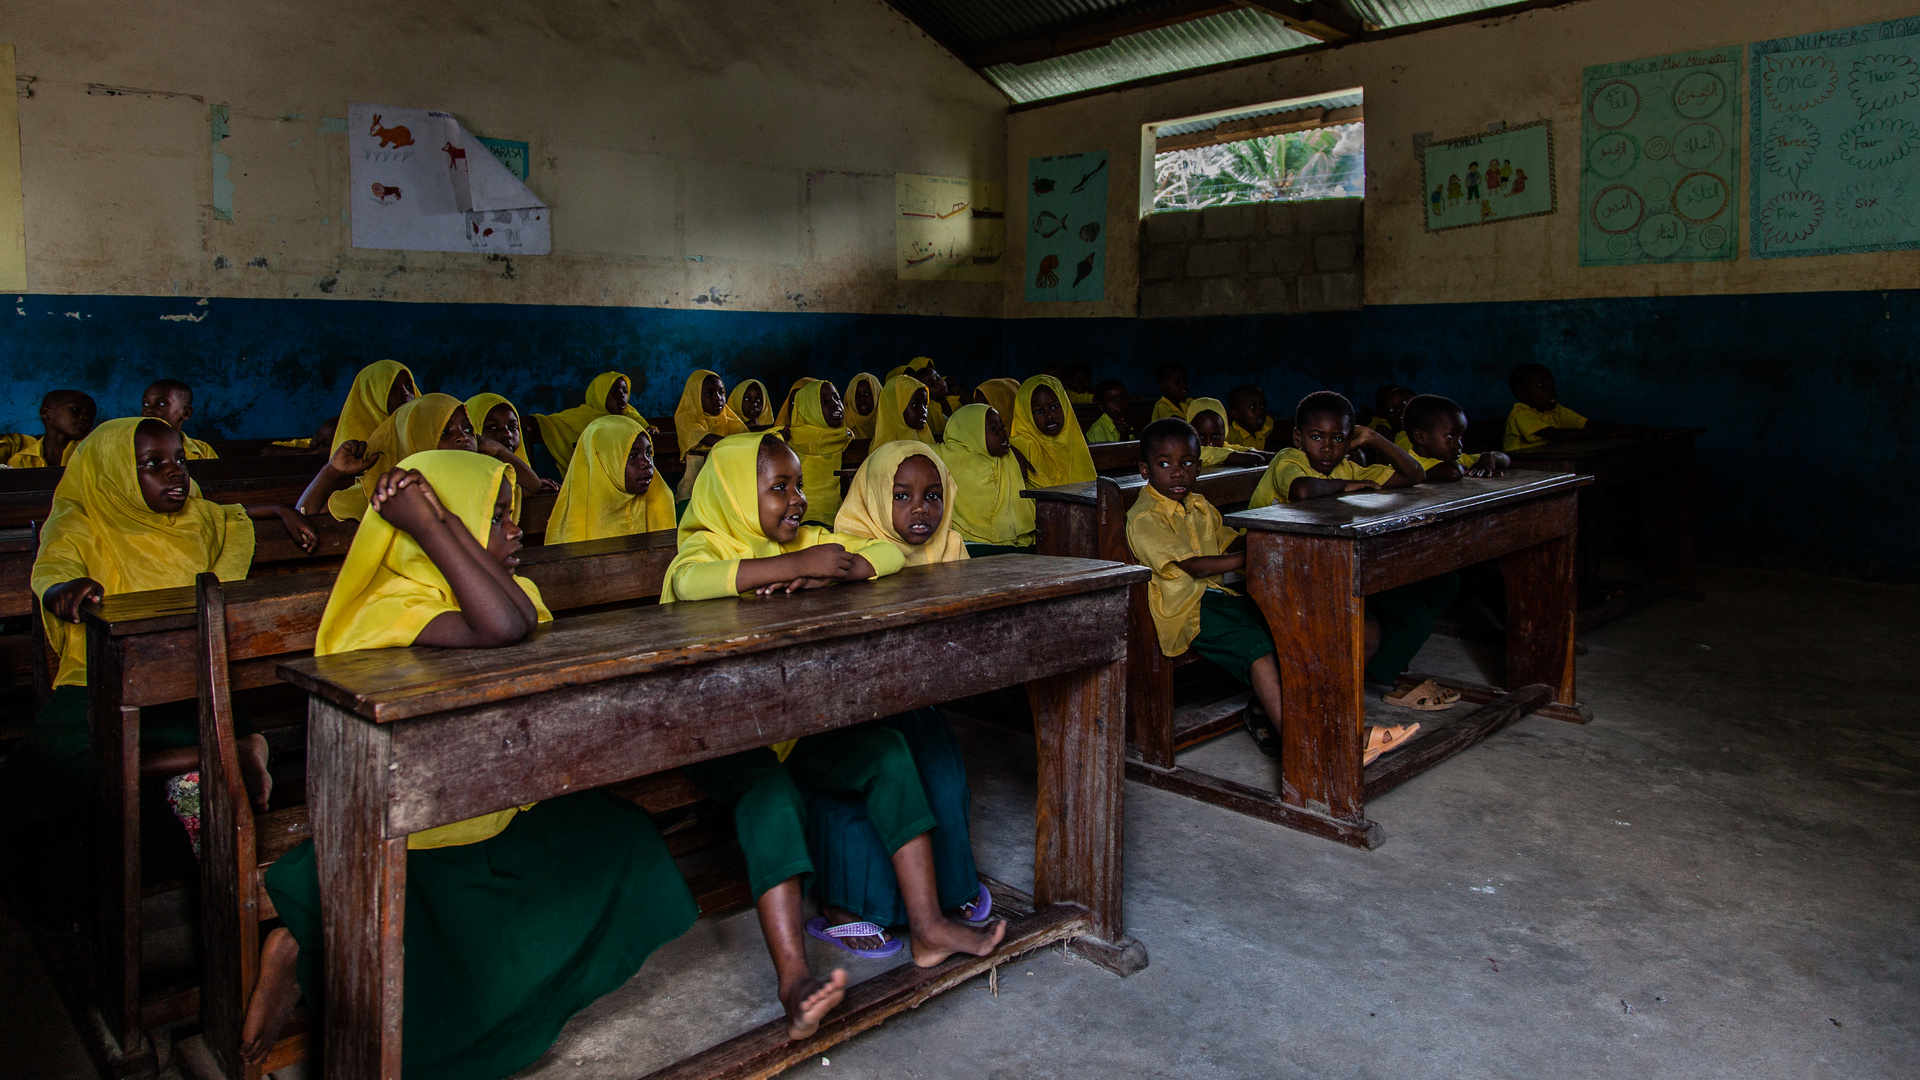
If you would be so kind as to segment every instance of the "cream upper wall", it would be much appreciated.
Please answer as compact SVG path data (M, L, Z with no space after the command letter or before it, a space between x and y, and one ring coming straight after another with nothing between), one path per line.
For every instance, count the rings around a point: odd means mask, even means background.
M0 39L17 43L19 72L36 78L20 109L29 289L36 292L291 297L999 315L1002 295L994 284L900 282L894 277L894 172L993 177L1004 173L1006 99L880 0L658 0L405 0L401 3L228 0L178 2L0 0ZM478 134L531 142L531 188L554 208L553 255L500 261L473 254L353 250L345 214L348 174L345 135L320 130L353 100L451 111ZM229 105L233 221L214 220L209 108ZM172 92L175 98L89 95L88 83Z
M1026 303L1017 272L1004 284L1010 316L1122 316L1135 314L1138 288L1138 230L1143 124L1358 86L1365 87L1367 172L1365 301L1370 304L1531 300L1591 297L1907 288L1920 284L1920 251L1761 260L1745 258L1747 203L1743 186L1741 257L1732 262L1580 268L1577 237L1583 68L1590 65L1832 29L1915 14L1914 0L1827 0L1819 4L1780 5L1741 0L1583 0L1554 8L1331 49L1212 74L1015 113L1008 123L1009 222L1026 220L1025 163L1029 157L1102 148L1112 152L1106 300L1099 303ZM1411 143L1415 132L1441 139L1484 132L1492 121L1525 122L1546 116L1553 121L1559 209L1546 216L1431 234L1424 231L1424 188ZM1024 229L1009 228L1009 260L1024 268Z

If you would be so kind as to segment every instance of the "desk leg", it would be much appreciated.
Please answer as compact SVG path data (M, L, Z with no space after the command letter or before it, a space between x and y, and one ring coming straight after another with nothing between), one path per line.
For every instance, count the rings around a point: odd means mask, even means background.
M406 838L385 836L391 733L317 698L309 698L309 747L310 805L322 898L326 989L323 1065L326 1080L400 1080L403 989L403 941L407 856Z
M96 784L98 956L97 1000L107 1032L117 1045L107 1051L130 1059L145 1051L140 978L141 928L140 708L124 706L122 657L112 640L90 627L88 632L90 748Z
M1499 561L1506 592L1508 613L1506 686L1510 690L1536 683L1552 687L1557 704L1575 705L1575 621L1577 616L1575 563L1578 540L1576 534L1567 534L1503 556Z
M1071 903L1085 907L1090 913L1095 935L1072 942L1073 951L1124 976L1147 966L1144 946L1125 935L1122 914L1123 803L1125 771L1125 661L1074 670L1030 684L1038 762L1035 898L1039 904Z

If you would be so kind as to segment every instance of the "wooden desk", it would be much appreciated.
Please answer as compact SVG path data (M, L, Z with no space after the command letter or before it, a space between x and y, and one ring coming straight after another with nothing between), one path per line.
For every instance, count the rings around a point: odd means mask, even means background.
M876 582L770 599L717 600L589 615L545 628L517 646L493 650L388 649L303 659L281 665L282 676L310 693L310 799L326 929L325 1075L336 1080L398 1077L401 1057L407 834L491 811L945 701L960 687L986 689L1028 683L1035 697L1039 784L1036 849L1036 911L1011 921L1001 948L985 958L957 956L930 970L905 965L850 988L846 1004L809 1040L789 1041L779 1020L662 1071L675 1076L767 1076L1021 953L1058 940L1123 975L1146 964L1144 947L1125 937L1121 918L1123 618L1127 587L1145 571L1104 563L1010 556L911 569Z
M1582 555L1582 562L1598 585L1599 531L1594 492L1614 486L1631 486L1638 493L1643 511L1648 575L1641 581L1599 607L1580 612L1578 626L1581 632L1670 595L1701 599L1696 576L1695 485L1694 439L1708 429L1691 427L1661 430L1657 435L1628 438L1595 438L1560 441L1535 450L1509 452L1516 469L1574 473L1594 478L1592 488L1579 493L1583 537L1595 549Z
M1137 439L1115 442L1090 443L1089 448L1096 472L1102 474L1137 474L1140 463L1139 446Z
M1340 496L1229 514L1227 524L1248 530L1247 585L1273 631L1282 683L1282 782L1280 795L1183 768L1129 762L1128 778L1355 846L1371 848L1383 841L1380 827L1365 817L1366 802L1530 712L1581 723L1587 715L1574 697L1574 554L1577 490L1591 481L1580 476L1526 474ZM1507 685L1512 692L1454 684L1467 700L1486 703L1465 717L1435 712L1414 742L1361 768L1364 724L1364 597L1489 559L1499 559L1508 594Z

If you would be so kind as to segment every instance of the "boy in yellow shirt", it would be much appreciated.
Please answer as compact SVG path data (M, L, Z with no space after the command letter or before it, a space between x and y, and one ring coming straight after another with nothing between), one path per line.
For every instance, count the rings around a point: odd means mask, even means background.
M1152 422L1141 434L1141 472L1147 482L1127 516L1127 538L1133 554L1152 571L1148 596L1160 648L1165 655L1178 656L1192 648L1255 691L1246 713L1246 726L1260 749L1271 757L1280 757L1279 741L1270 719L1281 715L1280 678L1271 632L1261 611L1249 598L1226 587L1222 575L1245 568L1244 536L1225 525L1217 508L1191 488L1200 471L1200 438L1191 425L1177 417ZM1418 729L1418 725L1368 729L1365 762L1404 743Z
M1156 366L1155 379L1161 394L1152 411L1150 421L1157 421L1168 417L1183 418L1189 403L1189 388L1187 371L1179 362L1167 361Z
M1397 384L1389 384L1376 391L1375 414L1367 426L1390 436L1402 430L1405 409L1415 394L1411 389Z
M1509 375L1510 388L1517 399L1506 422L1502 449L1509 452L1541 449L1553 442L1582 437L1629 437L1646 433L1643 427L1602 421L1592 421L1558 402L1555 381L1550 369L1540 363L1527 363L1514 368Z
M1226 400L1230 424L1226 440L1233 444L1263 451L1270 450L1269 441L1277 425L1269 413L1267 398L1260 388L1252 384L1243 384L1232 389Z
M171 378L157 380L143 392L141 416L161 419L180 433L187 460L215 459L219 456L208 443L185 435L183 423L193 415L193 395L190 387L183 382Z
M1087 430L1086 437L1088 443L1126 441L1133 437L1125 412L1128 396L1125 385L1118 379L1109 378L1100 382L1093 392L1093 403L1102 413Z
M22 439L21 448L4 463L11 468L33 468L64 465L71 456L75 446L89 434L94 427L97 409L94 399L80 390L62 390L50 391L43 399L39 411L43 427L43 435Z
M1292 447L1276 456L1256 488L1248 507L1257 508L1279 503L1418 484L1425 479L1424 469L1404 450L1394 445L1386 436L1371 427L1354 427L1354 406L1343 396L1329 390L1307 395L1296 408ZM1364 449L1378 454L1390 464L1362 465L1348 457L1351 451Z
M1418 395L1408 404L1404 413L1404 429L1394 438L1395 444L1408 451L1425 470L1427 482L1452 482L1467 476L1494 477L1503 475L1511 466L1511 459L1499 450L1476 455L1463 452L1463 444L1469 422L1462 408L1452 400L1435 395Z

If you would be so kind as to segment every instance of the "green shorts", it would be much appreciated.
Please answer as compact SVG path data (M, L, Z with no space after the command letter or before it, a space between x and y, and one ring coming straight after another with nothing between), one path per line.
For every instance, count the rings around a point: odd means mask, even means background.
M1255 662L1276 652L1272 635L1261 611L1249 597L1208 589L1202 596L1200 628L1190 647L1243 683L1251 685L1250 670Z

